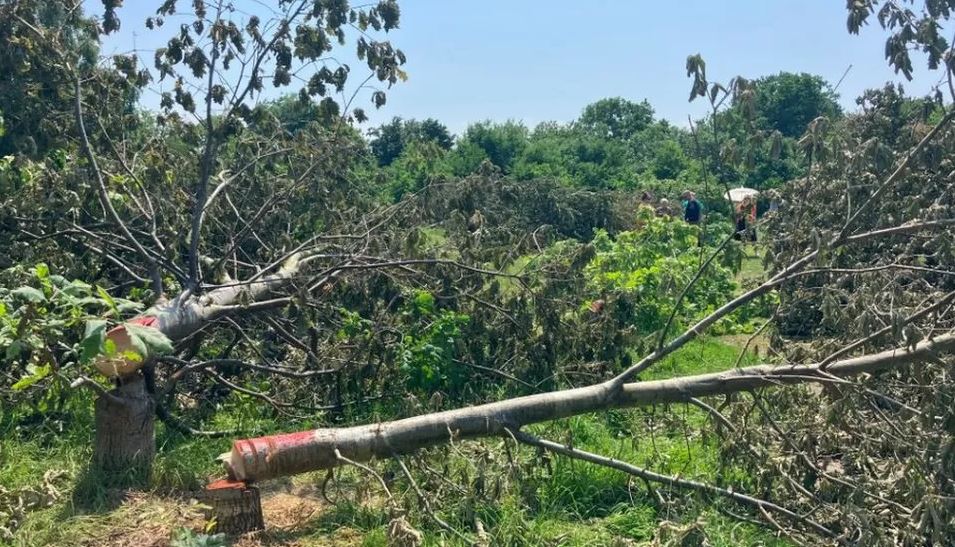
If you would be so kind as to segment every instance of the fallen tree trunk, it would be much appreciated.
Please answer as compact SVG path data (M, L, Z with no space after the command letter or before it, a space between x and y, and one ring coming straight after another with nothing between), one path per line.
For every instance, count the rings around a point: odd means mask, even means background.
M424 415L388 422L344 428L328 428L235 441L232 452L222 455L230 477L242 481L254 481L335 467L345 459L361 462L403 454L458 439L505 435L527 425L605 409L684 401L697 397L737 392L785 384L838 381L839 377L875 372L916 362L937 360L937 355L955 351L955 335L950 334L922 342L912 349L900 348L830 363L823 372L818 364L800 365L764 365L672 379L624 384L616 390L612 381L585 387L523 397L466 408Z

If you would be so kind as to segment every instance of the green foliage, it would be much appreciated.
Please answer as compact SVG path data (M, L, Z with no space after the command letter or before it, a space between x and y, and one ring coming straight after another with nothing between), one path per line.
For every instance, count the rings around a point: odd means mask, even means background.
M593 244L597 254L585 270L589 286L594 293L607 299L614 309L625 315L622 322L631 322L639 333L648 334L661 330L675 309L676 298L695 276L701 264L701 258L712 253L712 248L698 246L700 234L697 227L669 217L658 218L650 207L641 207L637 212L638 229L621 233L612 239L604 232L598 232ZM678 325L681 319L693 319L723 302L734 291L732 273L721 265L711 264L687 292L677 313Z
M448 153L434 141L413 141L404 147L400 155L383 170L385 181L386 193L391 200L398 201L404 194L420 190L430 183L451 178L452 170L447 161Z
M577 122L578 126L586 132L601 137L624 141L629 140L648 127L652 121L654 112L651 106L646 100L636 103L620 97L602 99L586 106Z
M412 297L402 313L408 320L413 322L403 334L398 350L398 365L405 378L405 385L410 392L427 395L437 390L455 393L459 392L470 376L466 367L456 359L458 348L461 342L462 330L470 320L469 316L448 310L436 310L434 296L426 291L418 291Z
M511 121L500 123L493 123L489 121L472 124L467 128L457 146L467 145L463 143L469 143L482 151L490 161L494 165L505 173L509 173L514 163L524 150L527 144L528 130L522 123Z
M785 137L802 137L811 121L821 116L834 119L841 115L841 108L837 102L838 96L832 89L831 85L819 76L802 73L779 72L779 74L763 77L754 82L756 91L755 102L756 114L759 126L770 131L778 131Z
M422 120L404 120L396 116L392 121L368 132L371 137L369 145L380 166L388 166L401 156L408 145L417 144L432 143L441 149L446 151L451 149L454 139L445 126L433 118Z
M513 169L513 177L519 180L527 180L539 178L553 178L569 186L597 189L632 187L635 181L635 174L628 160L628 149L626 144L618 140L587 133L573 127L544 127L536 128Z
M4 131L0 132L0 156L17 153L36 158L42 157L65 141L71 134L72 100L68 70L52 59L51 45L34 32L34 28L60 28L63 45L76 59L75 63L88 67L95 64L99 49L96 39L94 20L84 17L82 7L71 7L61 2L28 1L24 2L7 2L0 6L0 41L6 45L0 53L0 113L4 113ZM105 94L98 98L105 101L109 96Z
M653 175L659 179L675 179L688 167L689 161L682 147L675 140L667 140L662 143L653 160L651 168Z
M66 385L78 375L87 373L86 365L97 355L110 352L104 343L107 322L103 317L119 320L122 314L141 309L141 304L111 297L101 289L97 290L80 280L68 281L60 275L52 274L46 264L41 263L31 268L16 267L0 272L0 350L0 370L4 373L0 382L0 399L13 410L42 414L57 411L74 392ZM136 337L142 347L142 356L151 352L171 350L167 339L155 330L138 327ZM2 286L15 286L9 290Z

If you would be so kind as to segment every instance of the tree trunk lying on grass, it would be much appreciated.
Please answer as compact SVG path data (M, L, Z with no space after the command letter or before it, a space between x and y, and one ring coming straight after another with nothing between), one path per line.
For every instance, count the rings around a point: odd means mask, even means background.
M822 371L819 364L799 365L762 365L714 373L655 381L628 383L615 390L612 381L585 387L522 397L483 405L424 415L388 422L344 428L328 428L235 441L232 451L222 456L231 479L239 481L257 481L304 472L331 468L349 461L361 462L404 454L453 440L510 434L527 425L612 408L687 401L692 398L737 392L778 385L808 382L845 382L844 377L883 370L917 362L936 361L938 355L955 352L955 333L920 343L913 348L900 348L830 363Z

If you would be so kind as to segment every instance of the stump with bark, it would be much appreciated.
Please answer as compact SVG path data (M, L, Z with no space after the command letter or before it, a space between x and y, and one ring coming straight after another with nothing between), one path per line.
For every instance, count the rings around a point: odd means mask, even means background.
M95 468L104 475L106 481L119 485L144 484L149 478L155 453L154 422L155 417L153 400L146 391L143 375L138 373L118 379L116 388L98 398L95 404L95 439L93 461Z
M265 529L259 489L243 481L219 480L207 485L204 495L205 501L211 508L211 518L213 519L215 532L230 535L236 535Z

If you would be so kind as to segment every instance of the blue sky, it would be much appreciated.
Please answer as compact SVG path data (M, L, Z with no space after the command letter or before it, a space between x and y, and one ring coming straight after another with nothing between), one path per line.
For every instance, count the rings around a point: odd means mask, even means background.
M726 81L737 74L753 78L782 71L817 73L835 84L851 64L852 68L838 90L845 108L855 109L854 100L864 89L903 79L886 66L883 55L885 33L876 25L867 26L859 36L847 34L844 0L683 0L679 2L607 0L574 1L556 0L483 0L479 1L401 0L401 28L391 33L390 40L407 54L409 80L391 89L387 105L379 111L367 107L373 125L397 116L408 118L436 117L458 134L472 121L516 119L531 126L546 120L569 121L576 117L586 104L610 95L651 102L658 115L684 127L688 114L698 118L704 111L702 103L688 103L689 84L684 67L687 54L702 53L711 79ZM104 45L104 54L132 50L134 42L151 64L151 52L172 29L168 26L160 33L146 30L142 23L159 2L130 0L120 12L124 28ZM905 89L913 94L928 92L936 76L921 69ZM262 14L264 0L234 0L241 9ZM88 0L88 14L101 13L100 3ZM156 101L146 96L146 106Z

